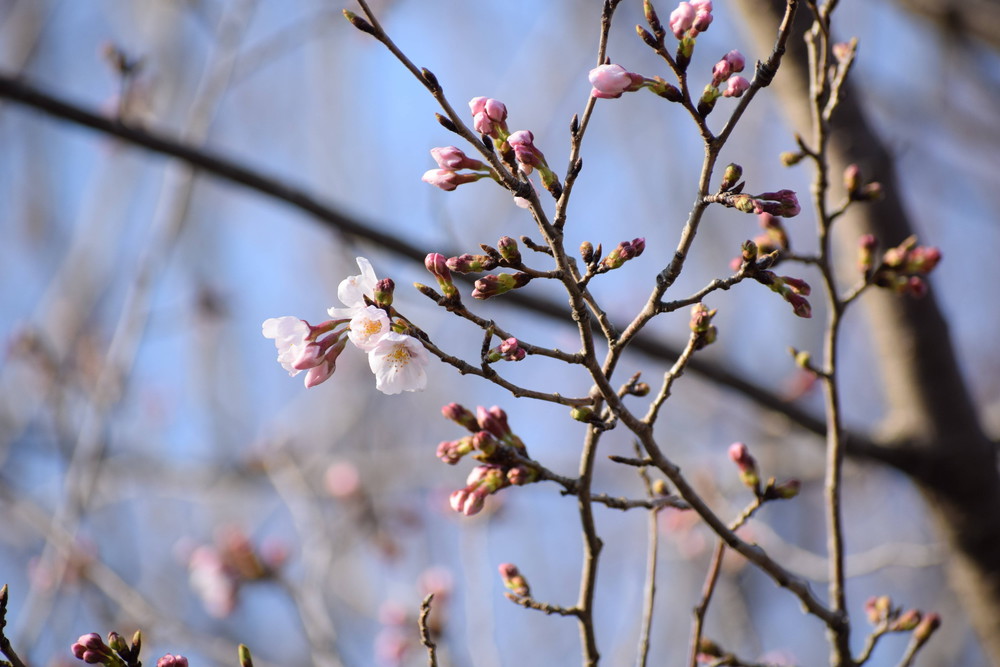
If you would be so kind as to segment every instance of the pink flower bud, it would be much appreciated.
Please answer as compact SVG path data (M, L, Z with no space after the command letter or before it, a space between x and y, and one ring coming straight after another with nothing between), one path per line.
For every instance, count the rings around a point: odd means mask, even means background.
M936 613L933 613L925 615L913 632L914 639L921 643L925 643L941 624L941 617Z
M677 39L682 39L683 35L692 27L696 16L696 11L690 2L680 2L677 8L671 12L669 19L669 25L671 30Z
M440 280L451 281L451 273L446 263L446 259L441 253L429 253L425 258L425 268Z
M722 58L730 64L732 72L740 72L744 70L746 62L744 57L740 51L733 49Z
M482 430L488 431L498 438L503 438L511 432L506 413L498 405L488 409L480 405L477 409L477 420Z
M808 296L811 292L811 286L805 281L800 279L787 276L783 276L780 278L794 293Z
M874 254L878 244L876 237L871 234L866 234L860 237L859 241L858 268L863 272L868 272L874 265Z
M804 297L791 291L787 291L784 296L785 300L792 305L794 314L803 318L812 318L811 306L808 300Z
M503 563L498 568L501 577L505 587L512 593L519 597L526 597L530 595L530 590L525 578L521 574L516 566L510 563Z
M446 263L447 267L452 271L463 274L474 273L491 270L498 265L497 261L493 258L487 255L480 255L464 254L456 257L449 258Z
M526 355L526 351L520 346L518 340L514 336L503 341L499 347L499 351L503 356L503 358L509 361L519 361L524 359Z
M756 461L749 452L747 447L744 443L738 442L732 444L728 451L729 457L738 467L740 479L747 487L752 489L755 493L759 494L760 488L760 479Z
M463 151L454 146L432 148L430 152L433 157L441 169L452 170L466 169L481 170L487 168L481 161L472 159L465 155Z
M689 4L697 11L702 12L713 12L713 7L712 0L689 0Z
M520 130L510 134L507 139L508 144L514 149L516 159L519 162L526 173L530 173L531 169L533 168L546 166L544 155L537 149L533 143L533 134L527 130Z
M692 24L692 28L695 32L699 33L707 31L714 18L710 11L704 11L698 10Z
M503 259L509 263L516 265L521 262L522 257L516 240L508 236L503 236L498 240L497 249Z
M491 137L495 139L500 139L502 135L506 135L507 131L506 121L507 115L507 109L503 103L493 99L484 97L475 97L469 103L473 116L473 125L477 132Z
M721 93L725 97L739 97L750 88L750 84L748 80L739 75L732 75L727 81L727 88Z
M443 416L473 432L480 430L476 417L471 411L457 403L450 403L442 408L442 412Z
M472 297L478 299L487 299L507 292L525 285L531 280L531 276L525 273L509 274L502 273L495 275L488 275L476 281Z
M421 180L441 189L447 191L453 191L460 185L467 183L474 182L484 177L484 174L474 173L460 173L447 169L432 169L424 173Z
M607 99L619 98L623 93L638 90L646 80L641 75L630 72L620 65L615 64L599 65L590 71L588 77L593 87L591 93L592 97Z
M157 661L156 667L188 667L188 661L185 656L166 654Z

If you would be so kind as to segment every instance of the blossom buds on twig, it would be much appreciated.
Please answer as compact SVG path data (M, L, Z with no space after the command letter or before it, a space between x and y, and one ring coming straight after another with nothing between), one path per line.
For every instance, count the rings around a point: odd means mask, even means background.
M479 426L475 414L463 406L457 403L450 403L442 408L442 413L444 417L466 428L472 432L479 430Z
M619 268L627 261L641 255L645 248L645 238L636 238L631 241L624 241L620 243L605 257L601 263L603 270L611 270Z
M463 274L475 273L492 270L498 266L497 260L489 255L483 255L463 254L459 256L450 258L446 262L447 267L452 271Z
M487 299L524 286L531 280L531 276L525 273L520 273L512 274L503 273L494 275L488 275L476 281L472 297L478 299Z
M505 587L512 594L518 597L526 597L530 596L530 588L525 578L521 574L516 566L510 563L504 563L499 566L499 572Z
M185 656L166 654L157 661L156 667L188 667L188 661Z
M740 165L731 162L724 170L722 181L720 185L720 190L724 192L730 190L735 187L742 177L743 169Z
M732 444L728 451L729 457L738 467L740 478L744 485L754 491L755 495L761 496L760 478L756 460L752 456L744 443L738 442Z
M520 251L516 240L508 236L503 236L498 240L497 249L500 255L509 265L516 266L520 264L522 259Z
M527 353L520 345L516 338L512 337L505 340L498 345L487 352L486 359L487 363L494 363L501 360L512 361L520 361L524 359Z
M458 289L454 284L448 267L446 258L439 253L429 253L425 258L425 266L429 272L433 274L436 278L440 288L445 297L449 299L457 299L459 295Z
M476 97L469 101L470 109L473 115L473 125L476 131L493 139L495 145L499 146L507 137L509 133L506 122L507 110L503 103L494 99L483 97Z
M717 311L708 309L703 303L696 303L691 310L691 316L689 326L693 335L696 339L694 345L695 349L701 349L715 342L718 334L716 327L710 323Z

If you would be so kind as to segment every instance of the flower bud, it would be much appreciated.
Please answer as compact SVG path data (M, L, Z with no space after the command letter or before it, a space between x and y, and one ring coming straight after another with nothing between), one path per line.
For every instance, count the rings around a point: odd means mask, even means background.
M852 164L845 168L843 176L844 187L847 192L850 199L856 200L862 184L862 178L860 168L857 164Z
M527 284L531 279L530 275L524 273L510 274L503 273L495 275L488 275L476 281L472 297L478 299L487 299L521 287Z
M450 441L442 441L438 446L436 452L436 456L443 462L450 465L456 465L461 459L461 458L471 452L474 448L473 436L466 436L458 440Z
M117 653L127 653L129 651L129 647L126 641L119 633L113 631L108 634L107 646Z
M475 273L492 270L498 265L497 260L487 255L464 254L459 256L450 258L446 261L446 265L451 271L464 274Z
M641 397L647 396L651 390L650 385L645 382L637 382L630 387L629 394L634 396Z
M393 300L394 286L394 281L390 278L385 278L378 280L373 291L373 299L376 305L383 307L391 306Z
M922 615L920 611L915 609L910 609L897 617L889 626L889 631L909 631L915 629L922 619Z
M573 406L570 411L570 415L574 420L582 422L588 422L594 417L594 411L592 407L588 406Z
M508 236L503 236L498 241L497 246L500 256L510 264L515 265L520 264L522 258L516 240Z
M463 172L461 173L446 169L433 169L425 172L420 180L446 191L453 191L460 185L477 181L489 174L485 174L472 172Z
M240 667L253 667L253 663L251 653L248 647L241 643L238 647L238 658Z
M483 430L476 433L471 437L471 444L473 448L481 452L485 456L487 460L494 454L498 446L497 438L491 432Z
M461 150L454 146L448 146L446 147L437 147L430 150L431 155L441 169L456 171L461 169L484 170L487 168L483 162L470 158Z
M479 406L476 413L478 423L481 429L488 431L498 438L502 439L511 433L506 413L498 406L494 406L489 409Z
M442 407L442 413L444 417L464 427L473 433L481 429L475 416L471 411L459 404L455 403L451 403Z
M188 661L185 656L166 654L157 661L156 667L188 667Z
M721 93L725 97L740 97L750 88L750 84L748 80L742 76L738 75L732 75L727 81L726 89Z
M613 99L621 97L624 92L632 92L640 89L646 80L643 76L626 70L619 64L605 64L592 69L588 75L589 80L593 87L591 93L591 97L603 99Z
M804 297L790 290L784 293L785 300L792 305L794 314L799 317L808 319L812 316L811 306L808 300Z
M483 97L474 97L469 104L473 117L473 127L479 133L500 141L506 139L508 132L506 122L507 110L504 104L494 99Z
M591 242L585 241L581 243L579 250L580 255L585 264L590 264L594 257L594 248Z
M539 472L535 469L524 465L518 465L509 469L506 474L507 481L512 485L517 486L522 486L537 481Z
M444 295L449 298L454 298L458 296L458 291L452 280L451 274L446 262L445 257L439 253L429 253L425 259L425 266L437 279L438 284Z
M785 151L780 154L779 158L783 166L789 167L799 163L805 156L805 154L801 152L795 152Z
M749 452L747 446L743 443L738 442L732 444L728 451L729 457L738 467L740 478L744 485L751 489L759 496L760 490L760 479L756 461Z
M874 254L878 244L876 237L871 234L864 234L859 240L858 267L864 274L872 269L874 265Z
M680 2L677 8L671 12L669 19L669 27L677 39L681 39L688 30L692 28L696 14L695 10L689 2Z
M727 191L734 187L740 180L742 178L743 170L741 166L731 162L725 169L720 187L722 191Z
M525 597L530 596L530 588L525 578L521 574L516 566L510 563L502 563L498 569L504 585L510 592L519 597Z
M913 638L921 644L927 641L933 633L937 630L941 623L941 617L936 613L931 613L923 617L913 632Z
M520 361L524 359L527 353L520 345L516 338L512 337L505 340L498 346L498 350L503 359L509 361Z
M753 240L745 240L741 246L741 263L752 264L756 261L758 254L758 246Z
M659 96L671 102L680 102L683 98L681 91L675 86L658 76L655 76L651 79L647 80L647 86L650 91Z
M791 479L775 485L771 486L770 491L770 497L777 499L790 499L795 497L799 494L801 487L801 481L796 479Z

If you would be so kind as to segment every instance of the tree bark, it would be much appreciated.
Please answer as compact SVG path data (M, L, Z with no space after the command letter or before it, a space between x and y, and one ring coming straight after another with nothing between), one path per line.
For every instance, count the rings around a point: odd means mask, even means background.
M928 510L951 549L947 565L949 578L985 650L995 664L1000 664L1000 475L997 468L996 446L981 429L974 402L960 373L947 324L932 292L919 301L872 289L861 298L876 350L887 413L880 445L898 453L884 458L911 477L927 500ZM892 156L871 127L848 83L832 122L830 150L831 174L833 178L852 162L860 165L864 174L883 184L886 197L877 203L854 206L837 224L839 250L853 258L861 234L872 233L888 248L910 235L913 227L897 191ZM802 37L812 17L804 6L788 54L772 84L794 129L805 137L811 136L807 63ZM781 1L736 0L761 53L769 50L785 3ZM832 202L844 195L835 182Z

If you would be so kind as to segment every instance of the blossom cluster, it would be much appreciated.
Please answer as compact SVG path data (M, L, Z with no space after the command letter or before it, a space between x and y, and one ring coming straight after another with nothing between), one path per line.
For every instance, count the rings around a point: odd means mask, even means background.
M370 263L366 258L358 257L356 261L361 273L347 278L338 286L338 297L345 307L327 309L332 319L315 326L293 316L267 319L262 326L263 336L274 339L278 354L278 362L293 376L306 370L305 384L308 389L321 383L334 374L337 359L349 341L368 355L370 368L375 375L377 389L387 394L424 389L427 381L425 369L428 361L428 353L417 339L398 330L405 327L394 326L390 318L393 286L391 279L378 280Z
M879 287L892 289L898 293L920 298L927 293L927 283L923 277L935 269L942 257L941 250L933 246L918 246L916 236L910 236L898 245L885 251L880 264L874 267L874 254L878 244L873 235L863 235L859 244L859 267L869 278L871 283Z
M450 465L455 465L465 456L469 454L482 463L470 472L464 488L457 490L450 495L449 502L454 511L469 516L479 513L484 507L486 497L512 485L518 486L538 481L538 469L527 464L527 452L524 443L509 427L506 413L497 406L487 409L479 405L475 414L457 403L452 403L441 409L445 417L466 428L471 434L457 440L440 442L437 449L437 457Z
M555 174L548 166L543 153L535 146L533 133L528 130L509 131L507 123L508 112L504 103L495 99L479 96L470 100L469 105L473 118L473 128L485 138L490 138L502 157L512 166L516 164L524 175L529 175L537 169L544 187L557 198L561 192L561 187ZM422 180L445 191L451 191L463 184L477 181L483 178L496 176L487 164L469 157L456 146L435 147L430 151L439 168L430 170L423 175Z

